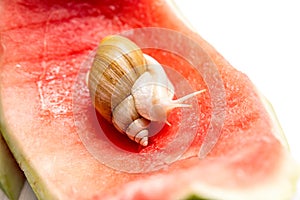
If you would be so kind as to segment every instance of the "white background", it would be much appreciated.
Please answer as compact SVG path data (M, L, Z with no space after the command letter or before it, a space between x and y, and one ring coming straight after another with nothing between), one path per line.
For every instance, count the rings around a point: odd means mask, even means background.
M220 52L234 67L247 74L262 93L267 97L274 107L282 127L286 135L293 156L300 162L300 73L300 1L294 0L259 0L246 1L230 0L192 0L188 1L178 0L174 0L177 5L186 18L200 35Z

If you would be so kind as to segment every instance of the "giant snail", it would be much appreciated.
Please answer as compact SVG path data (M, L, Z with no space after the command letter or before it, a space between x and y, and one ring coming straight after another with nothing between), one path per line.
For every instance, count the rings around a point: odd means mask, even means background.
M174 88L167 76L162 66L153 58L143 53L139 47L132 41L124 37L116 35L112 35L104 38L100 43L95 56L90 70L87 76L87 82L91 98L96 110L120 132L127 135L130 139L144 146L148 146L148 136L149 132L148 128L151 121L164 122L168 124L167 117L171 110L178 107L189 107L191 106L183 103L186 100L204 91L204 90L194 92L178 99L174 100Z

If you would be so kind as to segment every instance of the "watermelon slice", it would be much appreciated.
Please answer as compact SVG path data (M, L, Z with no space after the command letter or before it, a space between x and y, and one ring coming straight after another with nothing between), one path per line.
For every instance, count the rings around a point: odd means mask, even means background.
M12 200L17 200L19 196L23 186L25 179L23 172L20 169L18 165L14 159L3 138L1 132L0 133L0 189L2 189L8 198Z
M147 0L103 1L34 1L36 0L16 1L3 0L0 4L1 19L0 24L1 43L4 47L0 70L0 105L1 129L14 155L39 199L184 199L200 197L208 199L291 199L300 170L284 146L277 138L279 131L268 111L265 102L247 77L236 70L204 40L190 30L185 25L171 9L167 2L158 0L152 1ZM207 143L211 127L210 123L215 116L214 97L208 92L198 97L197 120L181 123L181 119L187 116L179 110L171 115L172 127L162 127L159 133L153 137L149 147L142 149L138 148L122 137L115 137L115 130L97 116L91 106L85 87L75 87L82 72L88 67L85 63L100 39L107 35L149 26L167 28L188 36L202 48L198 60L207 60L210 66L215 66L221 77L225 94L225 116L220 136L214 147L200 158L199 153L200 147ZM103 147L107 154L103 155L119 166L117 170L106 163L101 162L93 150L101 150L96 140L88 142L84 139L98 139L92 134L98 124L111 137L110 141L129 155L155 155L166 147L180 128L194 127L196 131L193 139L183 153L172 158L172 162L167 162L154 170L145 170L129 172L121 168L137 167L140 169L152 160L148 159L124 162L118 162L117 154L110 151L110 146ZM179 73L194 91L204 87L209 88L204 74L199 74L187 60L175 54L158 49L149 48L144 50L170 69ZM177 40L165 41L169 47L178 45ZM85 137L77 130L86 126ZM192 50L188 45L181 50L188 53ZM171 152L182 148L174 145ZM148 36L153 43L157 40ZM90 150L90 145L95 145L94 149ZM212 141L217 137L212 137L208 141ZM174 82L181 82L180 78Z

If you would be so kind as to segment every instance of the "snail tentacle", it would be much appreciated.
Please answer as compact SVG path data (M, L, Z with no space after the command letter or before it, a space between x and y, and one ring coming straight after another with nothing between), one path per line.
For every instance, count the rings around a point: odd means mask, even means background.
M184 100L185 101L205 91L203 90L197 91L175 100L173 100L175 92L174 91L174 87L171 82L168 78L162 66L153 58L145 54L144 54L147 64L147 71L138 78L132 87L131 92L134 98L136 108L138 113L145 118L152 121L164 122L170 125L170 124L167 120L170 111L176 108L190 107L192 106L188 104L184 104Z

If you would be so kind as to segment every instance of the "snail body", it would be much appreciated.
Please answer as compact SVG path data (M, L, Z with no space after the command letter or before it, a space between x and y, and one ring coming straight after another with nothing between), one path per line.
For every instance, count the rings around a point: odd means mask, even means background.
M120 132L127 135L130 139L144 146L148 146L148 128L151 121L164 122L168 123L167 118L170 111L177 107L190 107L182 102L189 98L198 94L204 90L198 91L176 100L173 100L174 94L174 88L162 67L155 59L143 53L137 45L125 37L114 35L105 37L100 43L98 48L91 68L87 80L91 98L96 110Z

